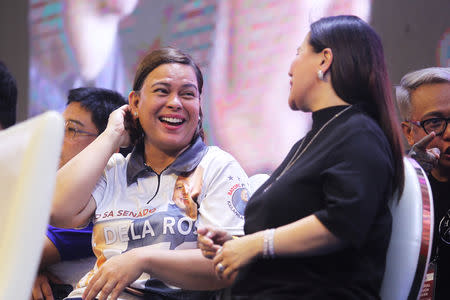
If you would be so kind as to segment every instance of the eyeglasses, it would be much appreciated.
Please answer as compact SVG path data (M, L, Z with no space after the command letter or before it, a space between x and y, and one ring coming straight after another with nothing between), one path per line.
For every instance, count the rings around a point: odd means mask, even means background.
M422 121L407 121L419 127L422 127L426 133L426 134L430 134L433 130L437 136L442 135L445 131L449 122L450 118L432 118Z
M69 120L65 122L65 135L70 138L73 139L74 139L78 136L98 136L98 134L92 133L87 131L81 130L77 128L78 125L74 122Z

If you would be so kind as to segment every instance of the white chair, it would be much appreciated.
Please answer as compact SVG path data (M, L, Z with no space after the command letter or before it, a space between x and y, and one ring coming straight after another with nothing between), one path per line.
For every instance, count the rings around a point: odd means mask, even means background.
M62 116L56 112L48 112L18 124L0 132L0 229L0 299L29 299L34 278L36 274L40 258L54 190L55 181L64 133L64 124Z
M252 195L270 176L266 174L260 173L256 174L255 174L249 177L250 191Z
M393 221L392 232L387 255L386 268L381 289L381 300L390 300L417 299L420 295L429 262L430 256L434 222L432 193L427 177L422 169L414 159L404 157L405 183L404 191L399 202L396 198L391 201L390 205Z
M70 285L74 288L80 279L93 268L97 259L94 255L89 257L73 260L68 260L62 261L56 264L54 264L48 267L48 270L63 282Z

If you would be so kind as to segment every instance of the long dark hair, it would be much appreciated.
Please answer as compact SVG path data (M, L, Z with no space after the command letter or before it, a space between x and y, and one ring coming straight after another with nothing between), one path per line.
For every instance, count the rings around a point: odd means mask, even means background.
M133 83L133 91L139 92L148 74L161 65L176 63L192 66L196 76L199 95L202 93L203 83L203 76L201 70L190 56L175 48L167 47L149 52L140 62L136 71ZM127 123L127 128L130 133L131 142L134 146L143 136L143 130L138 119L133 122L131 114L126 115ZM200 105L199 116L200 118L197 129L191 141L191 143L195 141L199 135L204 141L204 132L202 124L203 114Z
M378 123L389 141L391 150L394 158L395 170L393 186L393 193L397 189L401 195L404 185L403 154L399 123L397 117L385 61L382 43L378 35L366 22L355 16L347 16L343 15L323 18L311 24L310 29L310 44L317 54L326 48L331 48L333 55L333 61L329 69L333 88L337 95L345 101L351 104L357 104Z

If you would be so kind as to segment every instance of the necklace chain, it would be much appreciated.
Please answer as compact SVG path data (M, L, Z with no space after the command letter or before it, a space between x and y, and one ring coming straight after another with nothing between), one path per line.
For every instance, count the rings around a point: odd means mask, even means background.
M306 146L302 149L304 143L306 139L306 136L302 141L302 142L286 166L280 174L276 179L277 180L283 175L292 167L308 148L311 144L316 138L323 130L323 129L327 127L327 125L337 118L346 111L350 109L353 106L348 106L348 107L336 114L323 125L318 131L311 139Z

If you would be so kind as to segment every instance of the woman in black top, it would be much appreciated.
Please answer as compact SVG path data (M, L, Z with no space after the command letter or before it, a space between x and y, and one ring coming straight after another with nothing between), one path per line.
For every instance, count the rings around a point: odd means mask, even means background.
M312 129L303 139L296 143L284 161L250 199L245 212L245 236L234 240L223 230L211 228L199 228L199 244L205 256L213 258L217 275L227 280L234 280L232 294L243 298L278 299L378 299L384 268L392 220L387 204L395 189L403 189L402 148L380 39L369 25L356 16L337 16L321 19L313 24L290 67L291 87L288 103L292 109L312 112L313 122Z

